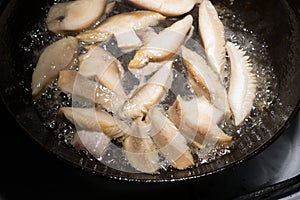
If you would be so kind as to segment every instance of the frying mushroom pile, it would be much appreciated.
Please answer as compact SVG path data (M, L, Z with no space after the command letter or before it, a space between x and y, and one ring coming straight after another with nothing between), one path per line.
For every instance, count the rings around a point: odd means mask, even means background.
M86 149L90 154L99 159L112 140L118 140L129 164L137 171L150 174L160 173L162 160L166 160L169 166L181 170L195 166L194 150L212 146L230 146L233 138L222 129L224 122L230 119L234 126L239 126L249 116L256 94L257 81L252 71L251 61L246 52L236 44L226 40L224 27L213 4L208 0L184 0L180 1L160 0L155 1L143 0L129 0L121 2L132 6L133 11L114 14L115 2L103 0L76 0L54 4L49 10L46 21L48 31L57 35L60 39L47 46L41 54L32 76L32 96L36 101L50 84L56 81L58 90L77 99L92 102L91 106L79 106L75 103L70 106L62 106L57 113L77 127L72 143L76 149ZM188 85L187 92L181 92L182 86L173 80L180 75ZM117 50L112 51L103 44L112 40L116 41ZM185 73L184 75L173 66L180 60ZM203 48L203 54L187 44L192 42ZM198 19L192 16L189 11L198 8ZM129 62L120 62L119 57L130 57ZM225 65L230 66L229 78L225 72ZM191 39L196 33L200 43ZM230 80L229 87L225 87L225 79ZM170 18L172 23L163 23ZM199 30L193 29L196 23ZM169 103L165 104L167 98Z

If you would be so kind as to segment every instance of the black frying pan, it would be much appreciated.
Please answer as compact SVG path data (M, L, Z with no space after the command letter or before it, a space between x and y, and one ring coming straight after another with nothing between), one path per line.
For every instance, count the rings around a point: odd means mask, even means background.
M229 1L211 1L219 6L230 9L244 23L243 27L254 32L256 39L262 41L267 47L268 59L274 78L270 84L272 93L275 98L271 100L268 107L257 113L260 117L260 123L254 126L251 119L245 124L251 128L249 132L241 134L233 133L234 141L229 153L209 163L200 165L191 169L180 171L174 169L158 175L150 175L139 173L132 173L122 172L108 167L96 161L78 153L71 147L61 142L53 130L45 127L43 118L37 111L32 102L30 84L37 52L29 51L21 47L23 43L30 44L33 38L24 37L44 18L46 5L52 5L54 1L40 1L36 0L26 1L11 0L3 2L0 21L0 39L1 95L4 102L21 127L39 144L62 159L76 166L103 176L118 179L134 181L143 181L160 182L185 180L204 177L237 165L262 151L267 147L288 127L289 123L299 110L300 90L300 8L298 0L235 0L232 6ZM39 44L40 47L47 44ZM49 33L49 37L54 36Z

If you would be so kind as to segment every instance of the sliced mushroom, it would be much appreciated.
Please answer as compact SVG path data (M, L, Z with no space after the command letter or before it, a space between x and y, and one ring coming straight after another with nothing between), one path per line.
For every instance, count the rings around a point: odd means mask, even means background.
M105 109L110 112L114 112L123 104L124 100L123 98L117 95L112 91L104 86L95 81L90 80L73 70L63 70L59 72L59 77L57 83L57 87L63 92L67 94L71 94L73 99L77 99L81 98L98 104Z
M179 16L184 14L190 11L194 6L196 2L195 0L158 0L154 1L144 0L128 0L128 1L141 8L158 12L166 16Z
M155 32L154 28L150 27L148 27L141 29L136 31L136 32L138 36L141 40L143 44L150 42L153 38L154 37L158 36L157 35L156 30Z
M66 69L72 65L73 65L77 54L78 46L78 40L74 37L69 36L61 39L53 43L46 47L40 56L35 69L32 75L31 90L32 88L32 95L34 98L38 97L42 93L43 93L46 88L50 83L56 79L59 74L59 71Z
M123 136L129 129L126 124L110 115L110 114L102 110L100 110L96 108L91 108L69 107L62 107L59 109L59 113L61 113L71 122L79 129L87 130L91 131L102 132L106 135L111 138L117 138Z
M85 150L87 151L97 159L100 159L110 144L111 139L103 133L101 132L90 131L84 130L80 130L75 133L75 134L71 142L71 143L75 149L80 150Z
M128 31L116 34L115 33L115 37L117 42L118 47L125 53L126 53L130 52L139 47L142 45L142 41L140 39L136 34L136 32L132 29L130 30L128 30Z
M228 118L231 114L230 109L228 102L227 92L225 88L222 84L220 80L218 75L209 67L204 59L198 54L194 51L182 46L182 51L181 52L184 64L187 69L188 73L188 79L191 84L194 91L198 96L204 96L215 106L220 110L225 113Z
M80 56L79 59L79 73L84 76L92 78L93 77L97 77L100 83L122 97L126 97L122 86L121 81L124 76L124 70L119 60L113 56L110 52L103 49L103 48L96 45L91 45L86 47L88 51L87 53Z
M80 40L88 43L92 43L101 42L109 40L113 36L115 36L119 47L122 48L129 48L131 49L135 47L139 47L142 43L137 38L134 31L150 26L156 25L160 21L164 20L166 17L156 12L148 11L131 11L133 12L122 13L108 18L102 22L99 26L92 30L87 31L79 34L77 37ZM131 45L126 45L126 40L130 41Z
M207 60L209 65L213 68L216 73L217 71L222 81L226 59L225 58L226 51L225 46L225 34L224 27L213 4L208 0L203 0L199 7L199 15L198 20L199 26L199 30L201 37L205 50Z
M193 157L191 153L191 149L187 146L187 141L183 135L179 131L171 121L165 116L161 112L157 107L153 107L149 112L147 116L147 120L151 125L150 135L153 141L165 158L170 162L172 166L178 169L185 169L194 165Z
M160 167L161 167L160 163L159 152L156 147L151 138L147 133L147 128L146 130L147 125L139 119L136 119L132 124L132 131L135 135L128 135L124 140L122 144L123 144L124 152L130 164L136 169L142 172L152 174L157 174Z
M213 106L206 98L202 97L198 97L191 100L183 100L181 96L177 96L176 100L170 108L169 107L168 114L169 118L175 125L183 135L197 147L201 147L205 143L214 144L231 143L232 137L224 133L217 125L224 119L224 113Z
M139 79L140 81L140 85L143 85L145 82L146 76L149 76L157 71L164 65L170 61L163 61L161 62L150 62L145 66L142 68L135 68L130 70L131 73L135 75L135 77Z
M228 94L229 104L231 108L235 121L235 125L240 125L243 121L250 113L256 94L257 83L255 75L252 72L252 65L249 60L249 56L245 56L246 52L242 50L237 46L230 42L227 42L226 48L230 59L231 72L229 89Z
M167 92L171 85L172 77L172 61L169 62L162 66L146 83L146 84L137 89L129 99L124 104L121 108L119 112L119 116L123 119L133 119L144 116L152 106L156 105L160 101L161 101L163 97Z
M51 31L55 33L63 33L73 31L79 31L89 27L96 22L96 20L100 18L104 13L106 8L106 0L76 0L72 1L54 4L50 9L46 20L47 28Z
M180 47L183 43L187 33L188 33L192 26L193 19L191 15L187 15L187 16L161 31L157 36L152 38L149 42L144 45L138 50L133 58L128 65L129 70L136 68L141 68L147 64L151 61L162 61L167 59L171 59L177 54Z

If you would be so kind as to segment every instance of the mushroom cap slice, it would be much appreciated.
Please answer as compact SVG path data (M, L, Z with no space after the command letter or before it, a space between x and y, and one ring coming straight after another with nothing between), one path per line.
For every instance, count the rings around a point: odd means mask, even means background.
M165 116L161 112L157 107L152 107L149 111L147 118L148 123L151 123L150 135L153 141L156 145L159 150L164 156L171 164L173 166L178 169L185 169L194 165L194 160L192 155L191 150L187 144L187 140L185 138L170 120Z
M176 55L177 55L178 51L183 43L187 34L192 27L193 19L191 15L187 15L182 19L174 23L170 26L164 29L156 36L152 37L150 41L142 46L136 53L134 57L128 65L129 70L136 68L140 68L146 65L151 61L161 61L171 59Z
M225 44L225 34L224 27L221 21L218 16L217 12L211 1L207 0L203 0L199 7L199 13L198 20L200 36L202 40L204 47L208 63L213 69L214 71L218 73L222 81L226 59L225 58L226 53Z
M129 129L126 124L121 121L116 119L111 115L105 111L94 108L90 108L70 107L62 107L59 109L59 113L63 114L67 119L75 125L78 129L82 129L91 131L102 132L106 135L111 138L117 138L123 136Z
M133 30L137 30L151 26L157 25L159 21L165 20L166 17L157 12L140 10L138 11L133 11L112 16L101 22L99 26L92 30L89 30L81 33L76 37L81 41L90 43L101 42L105 41L109 39L114 35L118 35L120 38L122 34Z
M257 85L257 81L255 76L252 72L252 65L249 60L249 57L245 55L247 53L242 50L237 46L228 41L226 46L230 61L231 72L230 79L229 89L228 94L229 104L233 114L235 122L235 126L241 124L245 118L249 115L256 95Z
M156 147L151 138L147 133L147 125L138 118L132 124L131 131L135 134L130 134L125 138L123 142L123 146L124 152L130 164L136 169L142 172L153 174L157 174L160 167L161 167L160 163L159 152Z
M209 67L204 59L198 54L194 51L193 51L183 46L182 45L181 52L184 64L187 69L188 73L188 79L191 84L196 95L205 97L216 107L220 110L226 113L226 117L230 117L230 108L228 102L227 92L226 89L221 82L218 75Z
M102 16L105 11L106 7L106 0L76 0L67 2L54 4L50 9L46 19L47 29L55 33L63 33L73 31L79 31L89 27L98 20L100 16Z
M100 159L101 157L104 153L106 149L110 144L111 139L103 133L101 132L82 130L78 130L75 134L71 142L71 143L75 149L80 150L86 150L97 159Z
M53 43L46 47L42 53L39 58L35 69L32 75L31 90L32 88L32 96L35 98L39 96L46 88L50 83L56 79L59 74L59 71L66 69L72 65L73 65L77 54L78 46L78 41L75 37L69 36L57 41Z
M152 107L162 100L163 97L167 92L171 85L172 79L172 61L169 61L164 65L143 85L135 91L128 101L125 102L121 108L118 114L123 119L133 119L145 116L150 108Z
M125 94L122 86L121 81L124 76L124 69L119 60L113 56L110 52L105 50L101 47L96 45L92 45L85 47L88 51L87 53L80 56L79 59L79 73L84 76L89 78L96 77L101 84L113 91L120 96L125 97Z
M109 112L114 112L123 104L124 100L123 98L115 94L113 91L102 85L97 81L90 80L80 74L76 71L72 70L62 70L59 74L57 85L58 89L67 94L71 94L73 99L74 100L78 99L79 100L83 99L88 100L97 104Z
M183 100L181 96L178 96L172 106L169 107L168 114L169 118L186 138L194 144L195 146L200 147L205 144L214 144L231 143L232 137L224 133L217 125L222 122L224 118L224 113L212 105L206 98L202 97L197 97L190 100Z
M194 6L196 2L195 0L157 0L153 1L145 0L127 0L136 6L149 10L155 11L160 13L166 16L179 16L184 14L190 11Z

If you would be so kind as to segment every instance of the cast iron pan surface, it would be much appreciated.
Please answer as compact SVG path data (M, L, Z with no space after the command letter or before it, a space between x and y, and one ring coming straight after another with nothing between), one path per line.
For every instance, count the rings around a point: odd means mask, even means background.
M259 123L250 119L245 122L248 132L240 134L233 132L234 142L229 153L211 162L186 170L179 171L172 169L158 175L149 175L141 173L132 173L122 172L108 167L94 160L79 154L71 147L60 141L56 133L51 128L44 126L44 120L37 111L33 104L30 86L32 73L37 52L27 51L21 45L31 43L32 38L24 37L45 17L45 8L53 3L53 1L20 1L12 0L5 2L6 6L3 10L0 21L1 66L1 94L4 102L18 123L28 134L32 138L44 148L59 158L75 166L102 176L121 180L151 182L160 182L179 181L198 178L216 173L237 165L262 151L272 143L287 127L289 123L299 110L300 88L300 20L299 5L298 1L247 0L236 0L231 6L229 1L211 1L216 4L229 9L241 20L243 28L255 34L255 38L267 46L268 64L272 70L272 76L270 84L271 97L276 97L269 100L268 107L259 112L253 112L252 115L259 115Z

